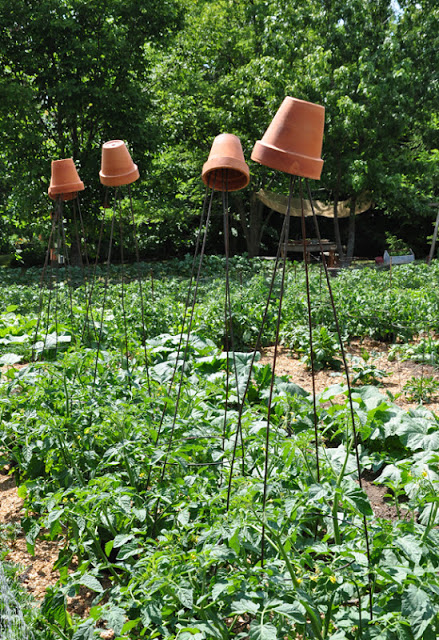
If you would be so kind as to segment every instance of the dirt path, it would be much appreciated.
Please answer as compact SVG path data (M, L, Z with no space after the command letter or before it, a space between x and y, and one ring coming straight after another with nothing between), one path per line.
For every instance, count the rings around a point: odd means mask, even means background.
M53 567L58 558L58 554L63 545L62 541L54 541L37 539L35 546L35 554L31 555L27 549L25 535L20 526L21 519L24 514L23 507L23 500L18 496L17 487L13 476L9 474L10 469L6 467L0 471L0 531L2 531L2 542L9 548L4 560L20 567L18 579L37 602L41 602L44 598L47 587L55 585L59 578L59 574ZM73 598L68 598L68 609L70 614L75 614L83 617L87 616L92 601L97 595L93 592L81 587L79 594ZM104 637L112 638L113 635Z
M47 586L55 583L59 576L57 572L51 569L58 557L59 547L58 543L49 541L38 540L35 556L30 555L27 550L25 536L20 526L20 522L22 515L23 500L18 496L14 477L9 475L0 475L0 524L6 535L6 543L9 549L6 560L19 566L23 569L18 578L32 595L38 600L42 600ZM9 470L5 468L2 474L7 474Z
M413 377L421 378L430 376L439 381L439 372L430 365L418 364L410 360L402 361L389 361L388 356L389 345L368 339L352 341L346 349L347 356L351 356L361 357L362 352L366 351L370 355L370 359L377 368L386 372L388 377L384 377L380 386L384 395L388 392L392 401L406 410L419 406L414 402L409 402L404 392L404 385ZM311 372L299 358L293 356L290 350L285 347L279 347L276 362L276 375L287 375L292 381L311 393L312 389L312 379ZM346 379L342 371L326 370L316 371L315 378L316 393L320 393L330 385L342 382ZM260 362L272 365L274 350L274 346L265 349ZM429 410L439 414L439 394L432 402L425 405ZM348 357L348 366L351 361Z
M388 348L386 344L368 339L360 341L353 341L346 349L348 355L360 357L364 349L370 354L376 367L387 373L380 386L384 395L388 393L391 401L404 409L416 408L418 404L413 402L409 402L403 390L406 383L414 376L418 378L430 376L439 381L438 371L429 365L423 365L410 361L388 361ZM305 390L311 393L313 388L311 372L299 358L293 356L290 350L284 347L279 347L276 362L276 374L280 376L285 375ZM375 515L387 519L398 519L397 511L392 501L385 497L388 491L385 487L376 485L366 477L362 477L362 485L368 496ZM341 371L327 370L316 371L315 378L316 393L320 393L330 385L345 381L345 375ZM264 351L260 363L273 365L274 347L270 347ZM439 396L432 402L424 406L438 415L439 412Z

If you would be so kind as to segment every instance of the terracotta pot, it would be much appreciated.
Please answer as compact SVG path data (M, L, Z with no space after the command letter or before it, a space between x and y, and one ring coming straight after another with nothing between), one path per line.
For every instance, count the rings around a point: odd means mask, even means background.
M55 200L59 198L65 202L68 201L72 200L76 198L78 194L78 192L72 192L64 194L54 194L50 188L49 186L48 195L49 195L51 199Z
M113 187L131 184L139 178L139 173L137 165L133 163L129 152L125 144L122 140L113 140L103 144L102 149L101 169L99 173L101 183L107 186Z
M238 137L232 134L223 133L219 135L214 139L207 162L203 165L202 174L202 180L209 187L219 191L237 191L247 186L250 178L249 169L244 159L241 143Z
M261 140L257 141L253 149L251 157L256 162L277 170L302 177L314 179L320 179L323 162L321 158L324 124L324 114L325 110L323 106L290 97L286 97Z
M71 157L66 159L56 160L51 162L51 179L48 191L48 194L53 200L60 196L62 200L70 200L76 197L78 191L84 190L84 184L80 179L73 160Z

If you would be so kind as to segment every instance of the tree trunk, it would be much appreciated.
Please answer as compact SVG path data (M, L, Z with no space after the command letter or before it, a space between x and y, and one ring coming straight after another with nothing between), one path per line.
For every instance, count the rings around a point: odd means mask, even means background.
M263 233L271 216L271 211L264 221L263 213L264 211L264 205L257 197L254 191L250 197L249 213L246 214L244 200L240 197L236 197L236 205L240 222L245 238L247 250L249 257L255 257L259 255L261 242Z
M355 214L356 202L356 197L354 196L351 200L348 233L347 251L346 260L347 264L350 265L352 261L354 253L355 241L355 228L356 218Z
M345 259L341 238L339 223L338 214L338 205L340 193L338 192L340 191L339 186L340 186L341 170L339 166L338 171L337 180L337 184L336 188L334 192L334 203L333 207L334 219L334 232L340 264L343 266Z

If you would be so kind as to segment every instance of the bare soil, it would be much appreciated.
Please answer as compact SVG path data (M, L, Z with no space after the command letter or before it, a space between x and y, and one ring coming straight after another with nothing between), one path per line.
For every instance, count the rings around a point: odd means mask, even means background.
M389 399L403 409L417 408L418 404L413 402L409 402L404 392L404 385L413 377L426 377L430 376L439 381L438 371L430 365L416 363L410 360L402 361L389 361L388 357L389 345L366 338L362 340L353 340L346 349L348 368L350 360L349 356L360 356L365 349L370 354L375 366L388 374L382 381L380 385L383 395L389 394ZM286 375L295 383L310 393L314 390L311 372L300 359L285 347L278 347L276 358L276 374L280 376ZM386 496L388 492L387 488L375 484L366 473L362 479L362 485L368 496L375 516L392 520L398 518L397 510L392 501ZM345 372L325 369L315 372L314 386L317 395L331 385L344 382L346 379ZM260 363L273 365L274 347L269 347L264 351ZM439 395L425 406L435 414L439 414Z
M43 599L47 587L55 584L59 577L53 568L63 541L37 540L34 556L28 553L24 534L21 530L20 521L23 515L23 500L19 498L14 480L9 468L4 468L0 473L0 530L12 530L5 542L8 547L7 560L21 567L20 580L39 602ZM407 410L417 404L408 402L403 392L404 384L414 376L431 376L439 380L438 372L429 365L420 365L410 361L400 362L389 362L387 356L388 348L385 344L369 340L353 341L346 350L350 354L359 356L364 348L373 355L375 365L389 374L383 381L382 386L383 394L390 393L396 403ZM276 375L287 375L291 380L306 390L312 393L312 380L311 373L300 359L284 347L279 347L276 360ZM387 519L397 518L395 507L385 498L386 488L376 485L365 476L362 482L371 502L375 515ZM69 611L84 617L88 614L89 608L95 594L85 589L69 602ZM315 373L315 382L316 394L331 385L344 380L344 374L340 371L321 370ZM274 346L264 350L261 362L273 365ZM439 413L439 397L426 406L435 413ZM112 632L102 631L102 637L111 640Z

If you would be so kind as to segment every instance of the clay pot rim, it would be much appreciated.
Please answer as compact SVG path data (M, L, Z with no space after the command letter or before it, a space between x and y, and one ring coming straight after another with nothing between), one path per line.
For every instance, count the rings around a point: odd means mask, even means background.
M210 179L212 173L226 170L230 170L240 172L243 176L245 183L240 189L248 185L250 178L250 172L247 163L244 161L239 160L233 157L225 156L215 156L207 161L203 166L202 171L202 178L204 183L209 187Z
M133 183L140 177L139 171L137 165L133 163L133 168L129 171L122 174L121 173L113 174L104 174L100 169L99 174L101 183L107 186L121 186Z
M313 179L320 179L321 174L324 162L323 159L284 150L259 140L255 144L251 155L251 159L256 162L270 168L302 177ZM306 163L307 172L297 167L297 163Z
M72 191L58 194L53 192L53 191L49 186L48 193L49 197L53 200L56 200L59 196L63 201L67 201L75 199L78 195L78 191Z
M59 186L54 186L50 185L48 191L50 196L51 193L55 195L67 194L84 190L84 184L81 180L78 182L70 183Z

